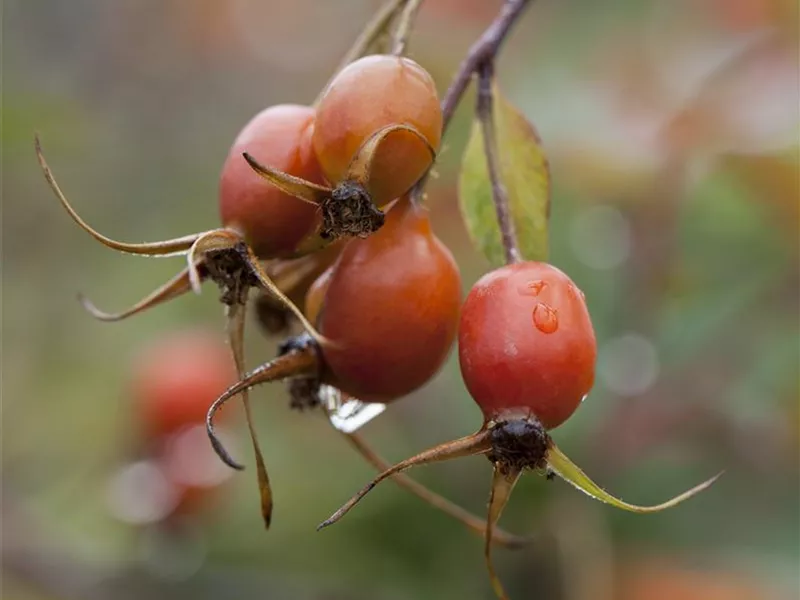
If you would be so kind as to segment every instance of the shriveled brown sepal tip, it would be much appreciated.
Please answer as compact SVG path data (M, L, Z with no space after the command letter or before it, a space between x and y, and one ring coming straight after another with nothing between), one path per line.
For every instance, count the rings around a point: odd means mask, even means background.
M260 176L283 192L307 203L318 205L331 193L331 189L308 181L262 164L248 152L243 152L243 156L251 168Z
M376 202L370 193L370 176L375 157L381 145L390 135L402 132L409 133L418 139L430 154L432 163L436 155L435 150L424 136L415 127L404 124L396 124L383 127L366 139L352 159L344 178L333 187L321 186L262 164L248 152L243 153L244 158L256 173L283 192L305 202L319 206L323 222L318 234L324 240L332 240L344 237L365 237L378 230L384 224L384 215L379 206L387 202Z
M273 497L270 483L265 463L258 439L249 398L249 390L246 388L241 391L241 395L245 412L248 431L255 457L262 518L267 530L271 523L273 507ZM245 372L244 345L245 309L247 297L247 290L240 304L234 304L228 307L228 338L238 375L241 379Z
M125 253L157 257L165 257L181 255L186 253L195 241L202 233L192 234L169 240L147 243L130 243L122 242L108 238L91 227L81 218L71 205L62 191L44 157L38 134L35 138L35 147L38 161L45 177L51 189L63 207L77 225L98 241L109 248Z
M478 433L436 446L398 463L382 473L349 500L337 511L317 527L318 531L337 522L345 515L367 494L379 483L396 474L415 466L440 462L460 457L486 453L491 450L490 435L487 429L481 429Z
M404 473L397 473L391 478L394 483L415 495L427 503L459 521L475 534L484 536L486 528L486 521L478 517L456 504L429 489ZM341 433L364 459L379 471L383 471L392 466L379 456L372 449L361 436L356 433L345 433ZM534 538L515 535L499 529L495 529L493 543L512 549L523 548L532 542Z
M83 308L94 318L105 322L115 322L120 321L181 296L192 290L189 278L189 269L186 268L161 286L127 309L116 313L111 313L100 310L86 295L79 293L77 297ZM200 264L199 271L201 280L207 278L207 272L204 266Z
M223 462L236 469L244 469L241 465L233 459L217 436L214 426L214 419L216 412L222 408L230 399L257 385L289 378L302 376L315 373L317 368L317 356L312 350L291 352L275 359L261 366L246 374L235 384L226 390L210 407L206 417L206 430L213 448Z
M518 466L511 466L498 462L494 464L493 477L488 505L484 549L485 560L494 592L500 600L508 600L508 597L494 568L491 554L493 537L497 523L510 498L512 492L522 473L522 468Z

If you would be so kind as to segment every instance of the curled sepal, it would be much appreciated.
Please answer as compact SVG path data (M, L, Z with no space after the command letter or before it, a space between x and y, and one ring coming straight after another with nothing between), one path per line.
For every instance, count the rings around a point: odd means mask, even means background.
M226 390L210 407L206 416L206 430L213 448L222 461L233 469L244 470L243 466L232 458L217 435L214 426L214 420L216 413L228 400L257 385L281 380L289 378L314 375L318 368L318 359L314 350L309 347L305 349L294 350L258 367L245 375L235 384Z
M365 189L369 190L369 181L373 160L380 146L390 135L405 132L415 137L423 144L430 154L432 163L436 157L436 151L424 135L415 127L405 124L393 124L381 128L364 141L350 163L345 176L345 181L356 182Z
M598 500L624 510L637 513L649 513L658 512L675 506L692 497L711 486L722 474L722 472L687 491L663 503L651 506L640 506L627 503L613 496L591 480L588 476L553 444L552 444L547 453L547 465L550 470L569 483L586 494Z
M398 486L413 494L435 508L456 519L477 535L484 536L487 529L486 521L472 514L463 508L440 495L403 473L398 473L392 479ZM382 471L390 467L367 443L358 433L342 433L358 453L377 470ZM532 542L531 538L515 535L499 529L495 529L492 541L497 544L512 549L522 548Z
M44 158L38 134L35 138L35 147L38 160L47 182L65 210L78 225L95 239L107 247L125 253L157 257L165 257L185 254L202 233L193 234L169 240L149 243L129 243L117 241L107 237L95 230L82 219L73 208L61 190Z
M492 587L499 600L509 600L507 595L493 565L491 554L493 535L496 534L495 527L502 513L521 474L521 469L497 462L494 465L494 470L487 515L484 551L485 559Z
M187 253L187 265L190 284L192 289L196 294L200 294L201 290L201 284L200 265L204 263L204 255L210 252L217 252L235 249L244 242L240 234L232 230L223 228L206 232L197 237Z
M249 153L244 152L243 156L253 170L259 175L281 191L310 204L319 205L330 196L332 189L321 186L260 163Z
M274 295L296 318L309 335L321 344L335 345L332 342L320 334L316 329L308 320L303 313L291 300L272 280L261 266L259 260L248 246L246 249L249 265L253 274L264 290Z
M453 441L444 443L424 451L412 457L402 461L385 470L349 500L329 518L320 524L316 529L320 530L337 522L346 514L367 494L381 482L390 477L414 466L434 463L466 456L485 454L491 450L490 434L488 430L482 429L476 433Z
M109 313L98 309L92 301L82 294L77 295L79 300L85 310L96 319L107 322L116 322L140 313L178 297L188 292L191 288L190 284L189 269L185 269L141 300L126 310L116 313ZM201 279L206 277L207 273L204 265L199 265Z
M248 431L255 457L261 512L265 528L269 529L271 522L273 507L273 499L270 482L257 435L252 415L248 389L244 389L241 393ZM246 302L242 304L234 304L227 307L227 325L229 342L239 378L243 377L245 373L244 346L244 334Z

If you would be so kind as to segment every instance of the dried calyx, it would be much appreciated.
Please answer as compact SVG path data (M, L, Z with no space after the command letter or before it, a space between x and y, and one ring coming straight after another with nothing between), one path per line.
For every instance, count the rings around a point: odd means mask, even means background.
M319 207L323 219L317 233L322 240L332 240L344 237L365 237L381 228L384 221L384 213L375 203L369 191L372 164L380 145L391 135L400 132L409 133L420 141L430 154L432 162L437 154L425 137L412 125L396 124L380 128L364 142L350 163L345 177L333 187L321 186L259 163L258 159L245 151L244 157L254 171L280 190L301 200Z
M627 503L611 495L595 483L560 451L539 421L534 416L514 417L488 421L479 431L474 434L430 448L385 470L368 484L318 527L318 530L336 523L381 481L393 477L414 466L439 462L466 456L485 455L493 464L494 471L487 514L485 537L485 556L492 586L499 599L506 600L507 596L493 566L491 554L492 540L496 531L495 527L523 470L534 470L550 478L554 474L596 499L627 511L642 513L658 512L676 505L706 489L718 478L720 474L661 504L650 506L640 506Z
M214 402L208 412L206 422L208 435L214 450L227 465L237 469L243 469L242 465L233 459L217 437L214 427L215 416L229 399L259 384L282 380L286 381L290 391L290 407L300 409L322 407L326 412L330 409L320 398L320 375L322 360L317 341L307 334L289 338L280 345L278 357L245 375ZM484 535L487 530L486 522L405 475L401 474L393 478L396 484L461 522L477 535ZM366 461L379 471L389 468L389 464L378 455L357 433L337 430ZM510 548L520 548L530 543L532 538L517 536L495 528L491 542ZM342 399L349 399L345 394Z
M192 290L198 291L203 281L209 279L216 283L220 290L220 300L225 307L229 344L239 376L244 374L244 317L250 289L255 287L270 295L290 312L313 337L322 339L300 310L272 280L262 267L260 261L239 231L226 227L159 242L147 243L124 243L107 237L90 227L75 211L61 190L45 160L38 137L35 141L36 154L45 177L62 206L74 221L95 239L107 247L124 253L154 257L185 256L188 264L181 272L126 310L116 313L108 313L97 309L89 299L80 296L84 308L97 319L105 321L120 321L181 296ZM263 519L267 528L271 522L272 504L271 488L253 424L249 401L246 390L241 393L255 458Z
M497 421L488 425L490 450L486 457L493 463L503 465L509 469L521 471L525 469L541 470L546 468L546 459L548 450L552 444L552 440L544 428L535 417L524 417Z
M82 305L96 318L106 321L119 321L176 298L192 290L198 291L203 280L210 279L219 285L222 302L227 305L244 304L248 289L257 287L272 295L288 309L312 335L318 335L299 309L267 275L256 256L238 231L226 227L184 236L170 240L148 243L130 243L120 242L107 237L90 227L75 211L61 190L44 158L38 138L36 138L36 152L43 172L51 188L65 210L80 227L105 246L123 253L153 257L185 256L188 264L181 272L126 310L116 313L107 313L96 308L92 302L81 296Z

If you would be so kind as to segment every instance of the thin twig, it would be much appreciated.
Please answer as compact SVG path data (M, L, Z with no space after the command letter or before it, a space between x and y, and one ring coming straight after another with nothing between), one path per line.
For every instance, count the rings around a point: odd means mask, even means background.
M484 63L493 63L500 47L507 37L511 29L531 0L507 0L498 16L473 45L462 62L454 79L447 91L442 102L443 119L445 130L451 121L453 114L465 91L472 77Z
M495 123L493 111L493 64L487 61L482 64L478 73L478 79L476 113L481 125L483 135L484 149L493 198L505 253L506 263L510 264L523 260L518 245L514 223L511 219L506 189L501 179Z
M416 15L422 3L422 0L408 0L401 14L398 19L398 23L393 38L392 54L396 56L403 56L408 42Z
M443 130L446 132L455 111L475 73L485 64L493 65L500 48L507 37L512 27L517 21L526 7L530 4L531 0L507 0L498 15L477 41L471 47L461 64L441 104L443 116ZM412 190L411 196L412 202L419 203L424 187L430 173L430 169L417 183Z

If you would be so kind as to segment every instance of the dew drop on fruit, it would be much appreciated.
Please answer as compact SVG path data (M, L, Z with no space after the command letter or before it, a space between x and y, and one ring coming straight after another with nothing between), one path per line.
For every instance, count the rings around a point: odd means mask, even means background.
M519 286L518 291L519 294L525 296L538 296L543 289L547 286L547 282L543 280L533 280Z
M539 331L548 334L555 332L558 328L559 324L556 310L547 304L540 302L535 307L533 311L533 320L534 324Z

